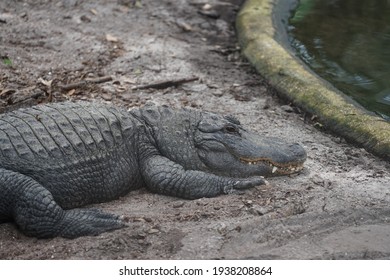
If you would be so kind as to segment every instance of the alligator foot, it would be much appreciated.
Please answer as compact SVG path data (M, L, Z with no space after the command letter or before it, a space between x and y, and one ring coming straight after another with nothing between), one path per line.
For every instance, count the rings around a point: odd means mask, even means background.
M263 177L251 177L253 178L237 179L238 180L234 183L233 188L236 189L244 189L251 188L257 186L266 184L266 179L265 181Z
M97 235L104 232L113 230L121 228L126 226L125 222L117 215L109 213L104 212L98 209L73 209L71 210L66 210L62 220L58 225L58 227L60 230L58 235L67 238L75 238L80 236L91 235Z
M226 185L224 189L224 193L227 194L242 194L244 189L246 189L251 188L256 186L265 185L267 181L263 179L265 178L259 177L254 177L252 178L240 179L236 179L236 181L231 184Z

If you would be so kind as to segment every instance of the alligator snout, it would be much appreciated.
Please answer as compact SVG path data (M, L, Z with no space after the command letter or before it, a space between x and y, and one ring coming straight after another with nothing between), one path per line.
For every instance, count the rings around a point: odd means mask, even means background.
M297 162L298 161L299 161L303 163L306 159L307 157L307 153L303 146L301 144L297 143L293 143L289 145L289 147L292 152L293 156Z

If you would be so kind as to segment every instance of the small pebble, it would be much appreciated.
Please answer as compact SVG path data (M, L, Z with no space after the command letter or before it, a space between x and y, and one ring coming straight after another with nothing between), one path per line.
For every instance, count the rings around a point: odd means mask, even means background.
M157 229L152 228L153 229L151 229L147 232L150 234L155 234L161 232Z
M185 203L183 202L185 201L176 201L175 203L174 201L173 208L179 208L183 207Z
M101 96L104 100L109 101L113 100L112 99L112 95L110 94L102 94L102 96Z
M294 112L294 110L291 106L287 105L282 105L280 108L284 111L290 113Z

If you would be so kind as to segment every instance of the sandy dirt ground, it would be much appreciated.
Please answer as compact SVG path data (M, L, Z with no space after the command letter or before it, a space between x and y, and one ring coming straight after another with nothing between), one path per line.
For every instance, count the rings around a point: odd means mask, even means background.
M134 191L119 200L93 206L128 217L129 224L126 228L92 237L83 237L72 240L57 238L44 240L26 237L11 223L0 224L0 259L390 259L390 165L378 158L336 136L328 134L315 119L282 100L253 69L241 55L234 32L234 19L242 0L137 0L105 0L89 1L67 0L1 0L0 7L0 112L38 103L68 100L95 100L129 108L151 102L179 107L186 106L228 114L234 114L247 126L261 134L276 136L287 140L300 142L307 149L308 157L305 170L301 174L287 177L269 178L269 184L251 189L240 195L229 195L191 201L149 193L145 190ZM194 78L199 79L172 87L163 86L159 89L135 88L159 82Z

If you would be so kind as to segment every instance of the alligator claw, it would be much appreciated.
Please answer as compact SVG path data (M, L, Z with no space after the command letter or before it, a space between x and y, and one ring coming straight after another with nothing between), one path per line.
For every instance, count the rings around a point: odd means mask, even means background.
M122 220L120 216L102 211L97 209L74 209L68 210L65 213L61 228L63 228L59 235L63 237L69 238L73 238L81 236L90 235L97 235L107 231L111 231L117 229L122 228L127 226L123 219Z
M254 178L238 179L236 181L232 181L233 184L225 186L224 191L225 194L242 194L243 192L242 190L250 188L261 185L265 185L266 183L266 179L265 181L263 177L252 177Z
M255 186L264 185L266 184L266 181L261 177L253 177L255 178L251 178L237 181L234 186L233 188L236 189L244 189L251 188Z

